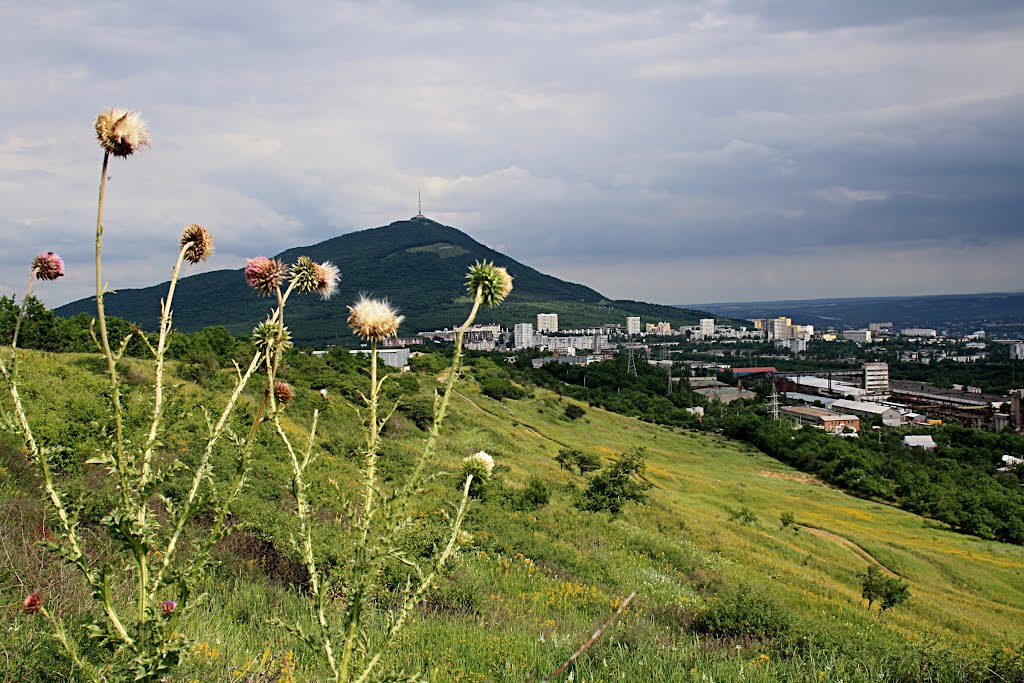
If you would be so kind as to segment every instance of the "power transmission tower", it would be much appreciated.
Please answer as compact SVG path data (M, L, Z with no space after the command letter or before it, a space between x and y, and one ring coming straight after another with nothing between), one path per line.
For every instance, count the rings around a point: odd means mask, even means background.
M772 385L772 392L770 396L769 408L769 412L773 420L778 421L779 419L779 409L778 394L776 388L774 379L771 379Z
M637 372L635 356L636 349L631 345L627 347L628 351L627 374L632 373L636 378Z

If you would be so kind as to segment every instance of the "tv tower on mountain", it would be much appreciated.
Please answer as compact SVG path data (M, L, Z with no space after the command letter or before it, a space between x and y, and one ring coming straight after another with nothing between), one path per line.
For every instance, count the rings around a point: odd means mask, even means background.
M422 190L418 189L418 211L415 218L423 218L425 217L422 212L422 202L421 191Z

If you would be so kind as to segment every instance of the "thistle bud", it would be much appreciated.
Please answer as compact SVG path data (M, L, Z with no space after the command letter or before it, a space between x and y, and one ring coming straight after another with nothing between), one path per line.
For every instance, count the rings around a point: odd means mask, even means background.
M43 593L39 590L35 590L24 599L22 605L23 612L27 614L33 614L39 611L42 607L44 600Z
M504 300L513 288L512 278L504 267L497 267L490 261L477 262L471 267L466 277L467 285L470 295L475 297L479 290L481 294L481 303L491 307L496 306Z
M269 318L260 324L253 330L252 336L258 347L272 347L279 344L282 350L292 347L291 335L287 328ZM280 336L280 343L278 340Z
M294 399L295 395L293 388L288 383L281 381L276 381L274 384L273 391L276 401L283 406L286 405Z
M161 604L163 614L167 615L173 612L177 609L177 603L172 600L164 600Z

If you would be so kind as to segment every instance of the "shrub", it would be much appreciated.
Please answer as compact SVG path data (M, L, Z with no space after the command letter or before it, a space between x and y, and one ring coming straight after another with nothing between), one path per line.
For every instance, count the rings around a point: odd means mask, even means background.
M784 634L792 626L789 614L767 595L748 586L737 586L724 591L709 600L706 606L696 614L692 627L697 632L718 636L768 638Z
M757 521L757 515L747 506L745 505L737 509L730 509L729 512L730 520L736 522L746 525L755 524Z
M577 404L573 403L569 403L565 408L564 413L566 417L572 420L576 420L582 417L586 414L586 410Z
M592 478L577 504L580 509L594 512L607 511L613 516L619 515L627 503L634 502L640 504L646 501L646 491L652 486L641 478L645 467L645 449L637 448L619 456L615 461Z
M519 510L525 511L532 510L539 510L549 503L550 499L550 492L549 488L542 478L536 475L532 475L528 480L526 486L521 490L516 493L514 507Z
M481 390L486 396L499 401L507 398L515 400L524 398L527 393L515 385L510 380L500 377L490 377L483 379L480 383Z
M562 469L581 474L586 474L600 468L600 458L595 454L589 453L585 453L576 449L562 448L555 457L556 461Z
M876 600L880 602L882 611L890 609L906 601L910 596L908 583L897 577L884 576L877 565L872 564L868 566L865 572L861 575L862 597L868 601L867 609L870 609Z
M795 515L791 512L784 512L780 514L780 523L783 529L795 523Z

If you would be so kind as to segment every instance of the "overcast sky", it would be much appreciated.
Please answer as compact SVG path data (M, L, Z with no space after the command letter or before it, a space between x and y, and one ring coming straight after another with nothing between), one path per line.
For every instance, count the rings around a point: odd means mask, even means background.
M147 285L166 280L182 226L196 221L214 232L218 253L203 269L240 267L251 257L410 217L421 187L425 214L543 271L591 286L609 296L663 303L1024 290L1024 2L869 0L491 3L465 0L378 3L292 2L40 2L0 3L0 293L21 293L33 255L56 249L67 261L68 277L37 289L52 306L91 294L96 195L102 154L93 137L92 118L109 105L137 109L148 123L154 144L133 159L112 161L106 217L106 273L113 289Z

